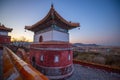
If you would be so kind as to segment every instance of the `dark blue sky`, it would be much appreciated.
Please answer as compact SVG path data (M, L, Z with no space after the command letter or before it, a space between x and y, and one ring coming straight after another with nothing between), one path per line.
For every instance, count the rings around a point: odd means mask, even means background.
M53 3L56 10L59 14L67 20L70 21L75 22L79 22L81 26L80 30L77 28L69 31L70 35L70 42L75 43L75 42L88 43L93 43L105 45L119 45L120 47L120 0L0 0L0 22L6 26L15 29L9 34L13 37L19 38L22 36L26 37L27 39L32 40L33 38L33 33L29 31L25 32L24 28L26 24L27 25L33 25L44 17L45 17L49 10L51 6L51 3Z

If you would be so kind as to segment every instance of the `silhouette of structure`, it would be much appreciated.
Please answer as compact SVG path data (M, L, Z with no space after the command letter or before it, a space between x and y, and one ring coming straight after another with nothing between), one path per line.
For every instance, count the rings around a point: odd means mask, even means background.
M71 29L78 27L79 27L79 23L75 23L69 22L67 21L58 14L56 10L55 10L53 5L51 5L51 8L47 15L44 18L33 25L31 26L25 26L25 29L29 30L34 32L34 42L30 47L30 60L33 66L36 68L45 75L49 77L51 79L59 79L64 78L70 76L73 72L73 56L72 47L70 43L69 42L69 35L68 31Z
M3 65L2 67L3 63L3 53L2 49L3 51L3 46L4 46L10 43L11 41L10 42L11 37L9 35L8 37L8 32L11 32L12 30L12 28L8 28L3 25L0 23L0 80L3 80Z
M0 22L0 47L4 46L2 45L5 44L3 45L10 43L10 41L11 37L9 35L8 37L8 32L11 32L12 30L12 28L8 28L3 25L2 26Z

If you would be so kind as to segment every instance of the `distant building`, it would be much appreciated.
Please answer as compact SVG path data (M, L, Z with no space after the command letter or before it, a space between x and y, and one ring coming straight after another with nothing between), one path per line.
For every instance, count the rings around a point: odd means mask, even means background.
M0 24L0 47L1 47L6 44L9 44L11 41L10 42L11 38L12 37L8 36L8 32L11 32L12 30L12 28L8 28L3 25Z
M73 72L73 57L72 46L69 42L69 35L68 30L78 27L79 27L79 23L74 23L66 21L65 19L60 16L54 8L52 4L51 7L51 8L47 15L40 21L31 26L25 26L25 29L29 30L34 32L34 42L30 47L30 58L31 62L33 65L35 67L41 72L47 76L51 79L59 79L64 78L71 75Z

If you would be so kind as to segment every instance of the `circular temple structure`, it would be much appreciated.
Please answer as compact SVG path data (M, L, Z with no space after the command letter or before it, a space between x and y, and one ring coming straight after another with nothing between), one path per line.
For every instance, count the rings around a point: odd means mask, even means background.
M71 44L67 42L53 41L49 41L47 42L42 42L38 44L31 44L30 55L30 59L33 66L45 75L49 77L47 78L54 79L60 79L70 76L73 72L73 61L72 63L73 57L72 48Z
M70 76L73 72L73 61L72 63L73 57L72 50L72 46L69 42L69 35L68 31L72 29L76 28L80 26L79 23L76 23L70 22L66 20L62 17L59 14L55 9L53 5L51 5L51 7L47 15L41 20L34 24L30 26L25 26L25 29L29 30L34 32L34 41L32 45L31 43L30 50L30 59L33 66L45 75L48 76L49 79L61 79Z

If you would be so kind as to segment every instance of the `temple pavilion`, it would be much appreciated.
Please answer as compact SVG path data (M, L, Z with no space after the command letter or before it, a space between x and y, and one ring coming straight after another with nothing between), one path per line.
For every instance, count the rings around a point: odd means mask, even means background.
M68 31L74 28L75 28L79 27L79 23L76 23L70 22L66 20L58 14L59 13L55 10L53 5L51 5L51 8L46 16L41 20L34 24L30 26L25 26L25 29L29 30L33 32L34 32L34 41L30 46L30 60L32 64L32 65L49 78L52 79L61 79L70 76L73 72L74 68L73 67L73 57L72 46L69 42L69 35Z
M11 42L10 39L11 41L11 37L9 35L8 37L8 32L11 32L12 30L12 28L8 28L0 23L0 47L3 47L1 46L7 44Z

